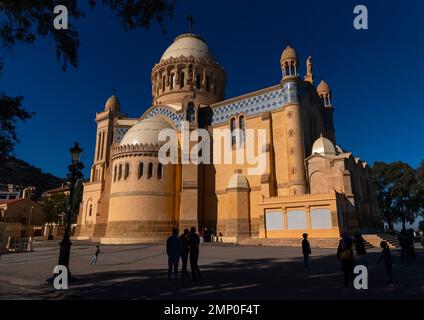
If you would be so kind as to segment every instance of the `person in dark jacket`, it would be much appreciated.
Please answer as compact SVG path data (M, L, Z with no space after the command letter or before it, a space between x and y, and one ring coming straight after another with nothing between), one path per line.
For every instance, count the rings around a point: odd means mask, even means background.
M302 247L302 251L304 259L304 268L305 270L309 270L309 256L310 256L312 252L311 251L310 244L308 240L308 234L304 233L303 236Z
M185 229L183 234L180 237L181 254L182 266L182 270L181 277L183 281L184 281L187 276L188 278L188 273L187 268L189 252L189 230Z
M180 241L178 235L178 229L174 228L172 232L174 234L168 238L166 247L168 258L168 280L172 282L172 273L174 270L174 276L175 282L178 278L178 268L180 256Z
M415 238L414 231L413 229L409 229L408 232L408 253L409 257L412 261L416 262L416 258L415 243Z
M409 247L409 238L406 230L402 230L399 235L398 238L399 244L401 248L401 263L408 263L410 262Z
M365 241L362 236L360 232L356 232L354 238L355 252L355 256L356 264L359 265L366 265L366 254Z
M337 251L337 257L341 262L342 268L344 275L344 286L347 287L353 283L354 275L353 273L354 269L353 250L352 245L353 247L352 239L347 232L342 232L342 238L339 242L339 245Z
M98 245L96 245L96 249L91 262L91 265L96 265L97 263L98 257L101 253L100 246Z
M196 229L197 228L192 227L190 231L189 238L189 248L190 252L189 253L190 263L192 274L192 281L197 283L197 280L196 273L200 281L201 279L200 269L198 265L199 252L200 242L200 238L198 234L197 236Z
M378 262L379 264L382 260L384 263L385 269L388 281L388 285L393 286L392 267L393 264L390 249L387 243L388 242L382 241L380 245L382 249L381 255Z

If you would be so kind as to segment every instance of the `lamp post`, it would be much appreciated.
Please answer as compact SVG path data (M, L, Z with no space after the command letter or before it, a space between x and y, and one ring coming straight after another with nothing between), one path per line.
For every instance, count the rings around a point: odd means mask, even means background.
M75 211L75 205L76 199L73 198L79 195L75 191L78 181L83 177L81 170L85 167L80 161L80 157L83 150L79 147L78 143L74 143L76 144L70 149L71 157L71 163L69 166L68 180L70 184L70 193L67 208L65 215L65 228L64 232L63 239L60 243L59 265L64 266L68 269L68 276L70 277L69 263L70 257L70 251L72 243L70 242L71 232L72 218Z

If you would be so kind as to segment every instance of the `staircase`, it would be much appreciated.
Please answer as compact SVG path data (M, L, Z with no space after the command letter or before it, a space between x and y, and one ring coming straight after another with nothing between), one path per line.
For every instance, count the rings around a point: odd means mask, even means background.
M380 244L382 241L386 241L391 249L395 249L400 247L399 242L397 238L397 235L385 234L375 234L371 235L363 235L364 240L370 245L377 248L380 248Z
M274 239L266 238L268 239L251 238L243 239L237 242L239 245L252 246L276 246L285 247L300 248L302 243L302 239ZM313 239L308 239L312 248L325 248L336 249L338 246L339 240L338 238L320 239L315 239L311 238Z

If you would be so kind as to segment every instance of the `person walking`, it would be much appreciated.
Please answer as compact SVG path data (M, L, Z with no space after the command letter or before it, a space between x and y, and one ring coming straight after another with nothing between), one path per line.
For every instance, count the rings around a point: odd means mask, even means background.
M179 241L180 239L181 255L182 266L181 279L184 281L187 276L188 278L188 273L187 268L189 253L189 230L185 229L183 234L180 236Z
M199 252L200 242L200 238L196 233L196 228L192 227L190 231L189 238L189 251L190 265L192 273L192 280L195 284L197 282L197 278L198 276L199 280L201 280L201 276L200 269L198 265ZM197 277L196 276L197 273Z
M172 235L168 238L166 247L168 259L168 281L172 283L172 274L174 271L174 278L176 282L178 278L178 268L180 256L180 241L178 235L178 229L174 228L172 231Z
M305 271L308 271L309 269L309 256L312 254L310 244L308 240L308 234L304 233L303 235L302 246L302 251L304 259L304 267Z
M98 256L99 256L101 252L100 247L99 245L96 245L96 250L93 256L91 263L91 265L96 265L97 263Z
M393 286L392 267L393 264L390 249L387 243L388 242L382 241L380 245L382 249L381 255L378 261L379 264L382 260L384 263L385 269L387 277L387 283L389 286Z
M415 243L415 236L414 231L413 229L409 229L408 232L408 255L411 260L412 261L416 262L416 258Z
M366 265L366 254L365 241L362 236L361 232L356 232L354 236L355 256L355 264L358 265Z
M401 248L401 263L409 263L410 261L409 256L409 238L406 230L402 230L399 235L398 238L399 244Z
M344 286L349 288L349 285L353 283L353 276L354 266L353 255L352 240L349 234L345 230L342 234L342 238L339 242L339 245L337 251L337 257L341 262L342 268L344 275Z

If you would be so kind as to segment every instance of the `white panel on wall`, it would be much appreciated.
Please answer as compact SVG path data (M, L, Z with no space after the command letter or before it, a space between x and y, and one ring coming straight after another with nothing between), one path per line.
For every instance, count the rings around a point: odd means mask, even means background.
M311 212L311 225L312 229L331 229L332 227L332 223L331 210L329 209L312 209Z
M288 211L287 216L288 229L295 230L303 230L307 229L307 223L306 212L303 210L295 210L291 211Z
M274 211L267 211L265 214L266 230L283 230L283 214L281 210L276 210Z

